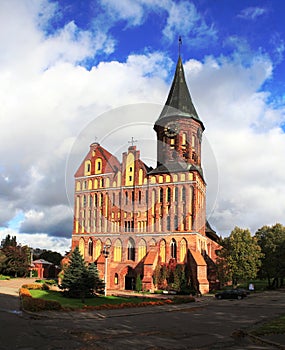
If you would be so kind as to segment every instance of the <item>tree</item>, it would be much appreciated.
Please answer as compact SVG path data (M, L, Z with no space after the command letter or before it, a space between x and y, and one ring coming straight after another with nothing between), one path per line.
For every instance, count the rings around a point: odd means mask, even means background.
M258 244L260 245L263 256L261 260L262 263L260 271L260 278L264 277L267 278L269 287L279 287L279 281L282 286L283 282L283 278L285 277L285 227L278 223L271 227L269 226L264 226L257 231L255 235L257 239Z
M221 249L217 260L218 270L221 274L222 268L227 276L221 276L224 281L228 280L232 282L232 284L236 286L239 282L250 279L256 278L261 262L262 255L260 246L259 246L255 237L252 237L250 231L246 229L242 229L236 226L229 236L225 238L221 241L222 249Z
M43 259L47 261L52 263L57 266L60 266L61 261L63 257L60 253L53 251L49 250L45 250L39 255L39 259Z
M102 281L99 277L98 271L94 263L87 267L81 254L77 246L72 253L70 257L70 262L64 269L63 280L62 278L61 288L65 290L65 295L69 297L80 298L84 304L86 296L87 297L93 296L95 291L101 290L104 285Z
M142 290L142 282L140 274L138 274L138 276L136 278L136 288L135 288L137 292L143 291Z
M16 236L11 237L9 234L1 241L1 248L2 246L1 253L0 266L1 272L8 275L17 277L18 276L25 276L28 274L30 263L30 249L28 246L24 246L18 245L16 240Z
M1 246L4 250L7 247L11 247L9 246L16 247L17 245L16 236L11 237L9 234L1 241Z

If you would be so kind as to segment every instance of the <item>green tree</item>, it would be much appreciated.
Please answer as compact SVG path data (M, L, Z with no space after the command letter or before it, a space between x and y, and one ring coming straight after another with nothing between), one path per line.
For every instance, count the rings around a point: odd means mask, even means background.
M7 247L11 247L9 246L16 247L17 245L16 236L11 237L9 234L1 241L1 246L4 250Z
M61 261L63 257L60 253L53 251L49 250L45 250L39 255L39 259L43 259L47 261L52 263L57 266L60 266Z
M30 263L29 259L30 255L30 248L27 246L22 246L18 245L20 246L6 246L6 247L2 249L2 252L6 257L5 261L2 264L2 269L3 273L12 276L19 277L25 276L28 274Z
M94 263L87 267L81 254L77 246L72 253L70 257L70 262L64 269L63 277L62 282L60 287L65 290L64 294L69 297L80 298L84 304L86 296L87 297L93 296L95 291L102 288L104 284L99 277L98 271Z
M99 293L103 293L105 284L104 285L104 281L100 278L99 273L99 272L96 265L94 263L90 263L88 267L88 273L87 277L88 281L87 280L87 285L89 288L89 294L93 296L94 292Z
M219 256L217 261L218 269L221 272L224 268L227 275L227 279L224 275L224 280L228 279L235 287L239 282L256 278L261 262L262 255L260 246L259 246L255 237L252 237L250 231L246 229L242 229L236 226L229 237L224 238L221 242L222 248L219 253Z
M141 277L139 274L136 278L136 291L138 292L142 291L142 282Z
M277 287L283 284L283 280L285 276L285 227L278 223L272 226L264 226L257 231L255 235L257 239L258 244L260 245L263 256L261 260L262 263L260 271L260 277L267 278L269 288L270 287Z

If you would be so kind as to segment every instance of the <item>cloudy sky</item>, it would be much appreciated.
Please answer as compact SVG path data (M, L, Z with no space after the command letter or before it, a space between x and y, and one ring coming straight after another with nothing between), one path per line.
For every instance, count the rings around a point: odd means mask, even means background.
M208 195L208 218L219 235L228 235L235 226L249 228L253 234L259 227L279 222L285 225L285 168L284 164L285 146L285 104L284 19L285 3L278 0L176 0L59 0L0 0L0 239L9 234L17 236L18 242L35 247L56 250L63 253L70 248L72 225L72 187L74 170L87 151L89 144L96 140L120 157L120 152L125 151L132 136L136 138L143 159L151 164L155 159L154 134L152 127L168 94L178 56L178 36L182 36L181 54L191 95L198 113L206 128L204 135L204 164ZM122 135L116 137L118 121L122 121ZM98 131L102 125L109 125L105 132ZM127 115L133 115L133 123L128 119Z

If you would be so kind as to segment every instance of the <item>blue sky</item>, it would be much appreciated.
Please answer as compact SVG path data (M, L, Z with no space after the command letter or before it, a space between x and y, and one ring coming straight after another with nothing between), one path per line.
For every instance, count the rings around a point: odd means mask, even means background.
M64 251L69 249L72 225L72 191L66 183L73 183L72 171L79 159L84 156L90 143L94 141L96 131L87 132L86 128L112 119L112 111L122 107L126 115L130 109L126 106L145 103L154 114L165 103L174 71L178 53L178 36L182 37L181 54L190 91L197 111L206 128L204 135L205 174L208 185L208 217L218 234L225 236L236 226L249 228L253 234L259 227L280 222L285 224L285 188L283 160L285 151L284 38L284 3L278 0L241 1L219 0L174 1L170 0L100 0L95 1L1 0L0 5L1 30L0 35L0 143L0 239L9 233L16 234L19 242L42 248ZM139 141L137 145L146 161L156 158L148 153L156 139L151 126L157 117L149 112L148 130L123 128L122 140L135 136ZM105 138L103 146L108 149L126 151L119 136L117 140ZM77 142L84 134L84 143L75 162L71 161ZM142 135L149 135L148 142L142 142ZM134 121L139 125L141 116Z

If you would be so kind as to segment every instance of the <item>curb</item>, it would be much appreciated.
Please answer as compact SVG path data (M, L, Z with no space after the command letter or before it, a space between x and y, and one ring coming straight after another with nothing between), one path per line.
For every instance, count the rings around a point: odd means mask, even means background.
M261 343L268 345L274 346L275 347L279 349L285 350L285 345L280 344L276 342L269 340L263 338L252 334L250 333L244 332L245 336L249 337L250 338L256 342Z

